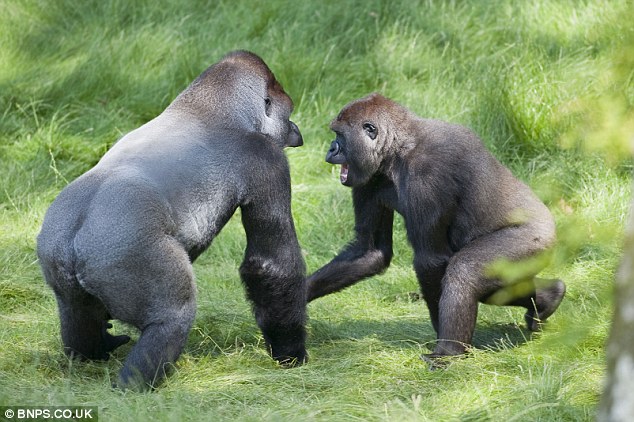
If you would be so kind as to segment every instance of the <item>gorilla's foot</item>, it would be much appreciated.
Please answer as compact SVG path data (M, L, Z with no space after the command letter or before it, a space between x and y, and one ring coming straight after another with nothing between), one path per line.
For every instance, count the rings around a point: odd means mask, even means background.
M553 314L560 304L565 294L566 288L562 280L556 279L547 288L537 289L534 307L528 309L525 315L525 320L530 331L540 331L543 323Z
M433 353L429 354L424 354L419 357L428 364L429 370L433 371L435 370L446 369L450 364L459 359L462 359L469 356L465 353L457 355L448 355L442 354Z
M101 329L98 336L86 336L80 337L78 336L72 337L72 344L66 344L64 348L66 355L73 359L77 359L83 361L91 360L96 361L109 361L110 353L118 347L126 343L130 340L130 336L124 335L114 336L107 332L113 325L105 321L102 323L97 322L96 324L101 324Z
M113 327L111 323L105 321L101 333L102 338L103 350L106 355L114 350L120 346L129 342L130 341L130 337L126 335L122 335L114 336L107 332L107 330Z
M422 360L429 364L429 370L443 369L449 366L453 362L459 359L462 359L468 356L472 346L470 344L454 340L439 339L432 353L430 354L424 354L420 356Z

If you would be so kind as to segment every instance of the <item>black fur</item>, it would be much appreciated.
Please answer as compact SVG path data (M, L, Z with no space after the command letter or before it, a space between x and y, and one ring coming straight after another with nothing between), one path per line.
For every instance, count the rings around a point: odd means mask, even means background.
M438 340L431 357L462 354L470 344L475 327L479 301L526 307L528 328L534 330L556 310L565 293L565 284L559 280L543 281L531 276L522 281L527 291L520 297L514 297L501 303L495 293L507 287L501 280L484 276L485 266L499 259L515 261L537 254L550 246L555 240L554 220L545 205L486 150L481 141L465 127L434 120L421 119L402 106L376 93L347 105L330 125L336 135L325 161L342 165L341 183L352 187L356 238L335 258L308 278L308 301L345 288L362 279L382 272L389 266L392 256L392 224L395 210L404 217L408 239L414 250L414 266Z
M283 363L302 364L305 359L305 268L292 221L289 167L281 148L302 145L302 137L296 125L289 120L293 103L263 61L251 52L238 51L229 54L202 74L158 117L123 137L104 156L96 166L66 187L49 208L38 238L37 252L46 281L54 290L59 307L62 340L67 353L91 359L107 359L111 351L130 339L126 336L112 336L107 331L111 317L129 323L141 330L140 338L127 357L118 379L119 387L142 389L153 386L164 376L166 367L180 356L195 315L195 285L191 262L206 249L239 206L247 238L247 247L240 273L257 320L273 357Z

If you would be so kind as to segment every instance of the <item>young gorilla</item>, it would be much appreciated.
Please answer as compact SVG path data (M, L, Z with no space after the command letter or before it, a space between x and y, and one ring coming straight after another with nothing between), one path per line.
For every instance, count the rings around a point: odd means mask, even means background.
M37 252L46 281L53 288L58 303L64 347L67 354L92 359L108 359L110 351L130 340L128 336L113 336L107 332L109 319L118 319L141 329L140 339L129 354L118 377L118 387L145 389L163 378L165 367L179 357L195 317L195 286L191 263L205 250L239 206L248 242L240 273L257 320L273 358L284 364L302 364L305 360L305 268L292 221L289 167L281 148L303 144L298 127L288 119L294 105L265 63L255 54L237 50L206 70L156 118L124 136L105 154L96 166L66 187L48 209L38 238Z
M469 129L453 124L420 118L402 106L376 93L346 105L329 127L337 134L326 157L327 162L341 165L340 183L352 187L356 238L329 263L308 278L308 301L345 288L364 278L380 273L389 265L392 255L392 229L394 209L404 217L408 238L414 250L414 266L438 341L430 358L462 354L471 342L476 322L478 301L526 307L525 317L529 330L536 330L557 308L565 293L565 284L559 280L547 282L531 277L523 283L530 285L524 296L511 298L502 303L494 294L506 287L499 279L485 277L486 265L503 258L514 261L537 254L553 243L555 235L553 218L544 204L487 151L480 140Z

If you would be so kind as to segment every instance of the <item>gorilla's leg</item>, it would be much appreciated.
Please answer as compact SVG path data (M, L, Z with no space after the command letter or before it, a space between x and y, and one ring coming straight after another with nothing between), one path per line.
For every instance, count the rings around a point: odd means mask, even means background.
M469 262L456 262L452 259L441 282L442 290L439 302L437 337L438 341L433 352L432 357L438 356L457 355L464 353L471 342L476 323L478 307L478 295L473 288L473 277L470 273L474 270Z
M195 315L195 301L185 304L181 309L168 311L163 314L160 322L154 322L143 328L139 340L129 354L119 375L117 386L124 389L145 390L149 387L153 387L167 375L168 365L176 361L180 355L186 342L189 331L193 323Z
M173 238L168 236L156 238L129 252L127 256L102 268L91 266L84 273L94 275L92 279L84 280L84 284L102 300L113 317L136 326L141 332L139 339L129 353L119 374L116 386L123 389L143 390L154 386L164 377L167 366L175 361L181 353L194 320L196 310L194 277L190 261L183 247ZM93 260L85 265L95 265Z
M80 284L74 271L62 253L53 254L44 249L37 252L46 282L53 288L58 305L58 310L60 318L60 330L65 353L72 358L99 360L107 360L110 352L131 339L127 336L113 336L106 330L112 327L108 322L110 317L103 303L97 298L86 291Z
M438 324L439 316L439 305L441 294L441 281L446 269L446 264L438 266L431 267L424 262L423 260L415 259L414 266L421 289L421 292L426 303L434 330L438 333L439 328Z
M68 297L56 294L61 324L61 335L64 346L65 353L71 357L77 357L82 359L103 360L108 360L110 352L129 341L129 337L124 335L113 336L106 331L113 326L108 323L108 314L102 303L94 297L76 288L70 301Z
M487 278L483 274L486 265L498 259L506 259L510 261L517 261L535 254L546 248L551 237L549 232L540 232L540 226L525 225L508 227L475 240L462 249L450 259L445 275L442 280L442 291L439 303L439 319L438 342L432 355L452 355L464 353L471 341L475 327L479 301L492 296L495 292L505 287L499 280ZM531 318L530 328L535 326L534 317L544 320L553 313L562 299L565 289L561 281L552 285L535 288L523 297L499 304L523 306L528 309L527 318Z
M525 320L530 331L539 331L547 318L553 314L561 302L565 294L566 288L562 280L556 279L547 280L545 279L535 278L531 281L534 286L534 291L526 296L514 299L504 305L525 307L527 311L525 315Z

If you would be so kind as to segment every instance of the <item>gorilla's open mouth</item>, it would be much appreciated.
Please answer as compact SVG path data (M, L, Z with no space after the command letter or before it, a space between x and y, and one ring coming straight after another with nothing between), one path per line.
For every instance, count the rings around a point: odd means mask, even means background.
M342 165L341 163L340 181L342 184L346 182L348 178L348 165L347 163L343 163Z

